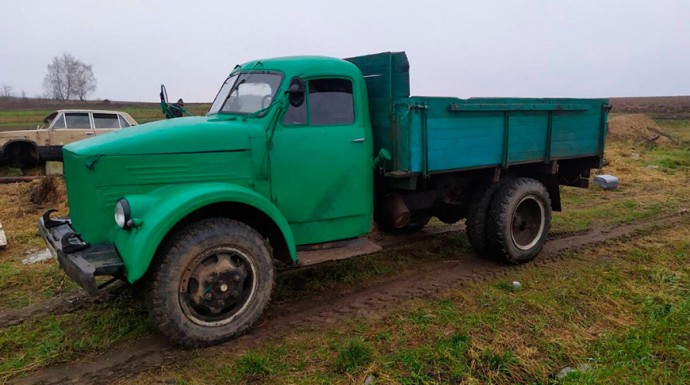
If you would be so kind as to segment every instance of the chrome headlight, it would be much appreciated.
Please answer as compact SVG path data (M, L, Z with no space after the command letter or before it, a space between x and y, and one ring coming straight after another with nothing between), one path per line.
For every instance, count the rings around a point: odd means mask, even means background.
M131 215L130 206L126 199L122 198L117 203L114 210L114 218L116 223L119 228L125 229L129 227L129 223L131 219Z

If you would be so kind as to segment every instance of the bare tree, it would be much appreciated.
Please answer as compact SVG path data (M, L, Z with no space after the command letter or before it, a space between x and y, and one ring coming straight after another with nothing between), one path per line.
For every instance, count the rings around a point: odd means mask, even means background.
M13 88L11 85L3 83L0 90L0 96L3 97L7 98L12 97L12 94Z
M43 83L44 88L47 94L54 99L62 100L66 100L77 97L82 101L89 94L96 90L96 82L91 65L87 65L80 61L70 54L64 53L62 56L53 58L52 62L47 67L48 71L44 78Z
M74 87L74 91L81 101L85 100L86 96L96 90L96 80L93 74L92 67L91 65L86 65L80 62L75 71Z
M47 67L48 71L44 78L43 83L44 88L48 97L50 97L54 99L63 100L67 99L66 80L67 77L62 58L54 57L51 63ZM72 55L64 54L63 57L71 58Z

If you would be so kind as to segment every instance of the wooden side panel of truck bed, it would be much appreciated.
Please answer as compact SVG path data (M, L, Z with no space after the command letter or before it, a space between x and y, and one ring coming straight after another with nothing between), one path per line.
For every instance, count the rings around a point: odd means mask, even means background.
M469 99L413 97L396 103L394 133L395 142L393 152L396 169L416 173L428 173L499 166L508 167L512 165L584 157L600 156L603 150L603 137L605 133L605 119L607 100L598 99Z

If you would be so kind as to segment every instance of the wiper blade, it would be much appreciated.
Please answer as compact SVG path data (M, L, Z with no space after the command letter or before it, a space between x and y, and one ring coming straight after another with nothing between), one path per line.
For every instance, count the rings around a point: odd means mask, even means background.
M226 100L223 105L227 102L227 100L238 87L242 84L246 82L247 78L239 79L237 80L228 93L228 95L226 98ZM222 106L221 109L222 111Z

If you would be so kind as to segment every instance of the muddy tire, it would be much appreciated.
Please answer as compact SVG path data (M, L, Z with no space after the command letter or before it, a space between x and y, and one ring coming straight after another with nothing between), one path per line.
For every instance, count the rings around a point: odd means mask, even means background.
M534 179L528 178L518 178L507 181L500 186L492 199L488 213L489 217L486 229L486 234L489 250L494 256L512 264L520 264L533 260L541 250L546 240L551 221L551 204L548 192L542 183Z
M256 231L243 223L225 218L213 218L203 220L189 225L178 232L163 246L151 273L148 277L147 302L152 317L164 335L174 342L189 347L200 347L222 343L242 333L257 321L269 302L274 282L274 272L271 255L262 238Z
M491 256L488 244L486 234L488 214L492 198L500 185L497 183L488 183L478 189L473 195L468 205L466 224L466 232L470 244L476 252L483 256Z

